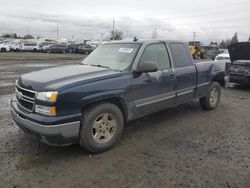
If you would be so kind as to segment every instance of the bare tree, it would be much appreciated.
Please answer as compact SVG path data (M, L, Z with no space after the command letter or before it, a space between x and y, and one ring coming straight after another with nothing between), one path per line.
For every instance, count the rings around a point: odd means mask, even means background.
M123 38L123 32L119 30L113 30L115 31L111 31L110 36L110 40L122 40Z

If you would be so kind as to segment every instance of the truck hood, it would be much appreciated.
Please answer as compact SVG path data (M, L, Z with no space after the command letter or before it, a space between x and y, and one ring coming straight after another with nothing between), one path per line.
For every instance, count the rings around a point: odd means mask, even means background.
M250 60L250 42L239 42L241 43L236 43L229 46L229 50L230 58L232 62L239 60Z
M24 88L36 91L54 91L54 90L58 91L78 85L82 84L87 83L114 77L117 77L121 75L122 72L104 68L85 65L69 65L71 66L66 66L53 68L37 71L22 75L19 79L18 82L19 85Z

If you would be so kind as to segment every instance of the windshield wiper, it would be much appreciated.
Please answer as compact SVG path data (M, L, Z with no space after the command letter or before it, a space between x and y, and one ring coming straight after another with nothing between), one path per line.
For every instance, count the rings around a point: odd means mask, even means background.
M95 64L90 64L90 66L92 66L104 68L110 69L110 67L98 64L97 65Z

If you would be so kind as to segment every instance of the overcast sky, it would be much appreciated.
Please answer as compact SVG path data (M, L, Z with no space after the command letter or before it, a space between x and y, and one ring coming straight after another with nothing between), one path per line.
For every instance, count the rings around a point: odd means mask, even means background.
M136 36L139 38L151 38L153 32L157 33L157 38L171 39L192 40L194 31L196 32L195 39L206 42L219 40L227 38L231 38L234 33L238 31L239 39L243 41L248 39L250 35L250 0L208 0L204 1L196 0L139 0L76 0L70 0L66 1L60 0L0 0L0 34L12 32L21 35L29 33L35 36L50 37L56 37L57 23L58 25L60 38L91 39L100 39L102 34L106 37L112 29L112 20L115 19L115 28L123 31L125 38L132 38Z

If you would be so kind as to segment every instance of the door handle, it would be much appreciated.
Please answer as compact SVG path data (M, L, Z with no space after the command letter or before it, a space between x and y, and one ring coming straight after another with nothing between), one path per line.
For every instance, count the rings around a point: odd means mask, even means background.
M174 78L176 76L174 74L170 74L169 76L170 78Z

